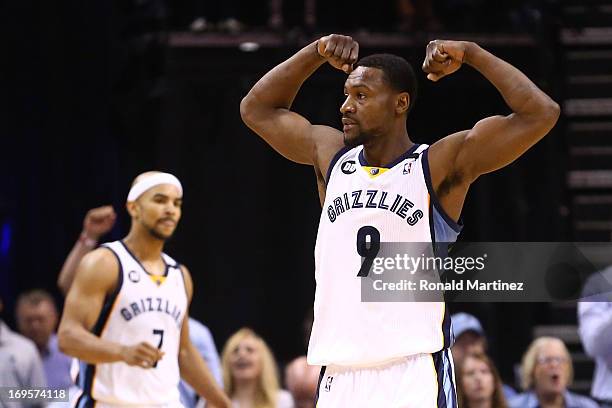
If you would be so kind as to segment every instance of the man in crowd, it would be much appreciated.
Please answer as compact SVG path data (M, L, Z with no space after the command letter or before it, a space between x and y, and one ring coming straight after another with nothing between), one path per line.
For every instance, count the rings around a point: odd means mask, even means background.
M21 335L14 332L0 318L0 385L7 387L12 387L23 389L46 386L45 376L41 360L35 345L32 341ZM16 407L36 407L36 404L29 405L17 403ZM0 299L0 313L2 312L3 306L2 299ZM0 401L3 407L4 401Z
M53 298L47 291L35 289L22 294L18 297L16 309L16 318L18 329L22 334L34 342L41 356L48 386L55 388L67 388L71 386L72 382L70 375L71 358L60 352L58 346L57 337L55 333L58 321L58 312Z

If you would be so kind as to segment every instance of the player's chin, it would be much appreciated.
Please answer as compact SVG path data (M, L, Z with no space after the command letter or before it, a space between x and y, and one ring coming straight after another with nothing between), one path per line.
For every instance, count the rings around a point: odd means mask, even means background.
M352 130L348 130L350 131L345 130L343 133L343 138L345 146L350 147L355 147L361 144L359 133Z
M157 228L153 231L155 232L155 236L160 239L167 240L171 238L174 232L175 228Z

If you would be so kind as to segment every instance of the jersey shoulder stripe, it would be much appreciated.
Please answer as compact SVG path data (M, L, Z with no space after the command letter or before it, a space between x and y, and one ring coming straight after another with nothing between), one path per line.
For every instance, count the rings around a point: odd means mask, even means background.
M334 155L329 165L325 179L326 183L328 183L331 175L332 170L335 165L344 154L351 150L351 148L344 146Z

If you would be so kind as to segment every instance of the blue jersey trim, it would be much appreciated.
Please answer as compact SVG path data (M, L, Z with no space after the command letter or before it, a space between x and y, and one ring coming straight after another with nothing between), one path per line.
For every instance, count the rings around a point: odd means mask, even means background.
M317 388L315 396L314 401L315 408L318 402L319 397L319 393L322 381L323 380L326 369L326 366L322 366L319 374L319 378L317 384Z
M148 275L154 276L158 276L159 275L154 275L147 271L139 260L131 251L123 241L124 240L120 240L121 245L124 247L127 252L138 264ZM162 274L161 276L166 277L168 276L170 265L168 264L163 256L161 256L163 263L164 261L165 268L163 276Z
M397 158L386 165L382 166L377 166L375 167L387 168L391 168L413 155L417 156L413 158L415 158L419 156L413 152L421 145L419 144L413 144L409 149ZM362 166L371 166L367 162L364 153L364 149L362 149L358 155L359 161Z
M444 349L431 355L433 360L437 378L438 388L437 404L438 408L457 408L457 400L454 382L453 381L453 373L452 364L448 355L448 350Z
M443 322L442 321L443 343L443 349L447 349L451 347L453 342L452 340L451 327L451 319L449 311L448 304L445 304Z
M350 148L346 146L344 146L335 154L330 162L326 175L325 180L326 184L329 183L330 175L331 177L331 172L333 168L338 161L344 154L350 150Z
M459 222L455 222L445 211L439 201L436 194L431 181L430 168L429 166L428 155L429 148L422 153L422 163L425 180L430 196L430 198L438 214L442 217L446 224L454 230L457 234L461 232L463 226L460 218Z
M438 388L437 397L437 408L447 408L447 401L446 394L444 391L444 378L445 374L443 360L443 355L444 351L443 350L432 354L432 358L434 363Z

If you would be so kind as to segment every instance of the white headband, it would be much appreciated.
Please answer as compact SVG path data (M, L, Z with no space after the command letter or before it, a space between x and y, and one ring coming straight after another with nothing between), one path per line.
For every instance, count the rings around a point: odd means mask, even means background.
M183 191L182 186L180 182L174 175L167 173L155 173L134 184L131 188L128 194L127 201L134 201L140 197L143 193L152 188L158 185L165 184L169 184L175 186L179 190L179 194L182 198Z

